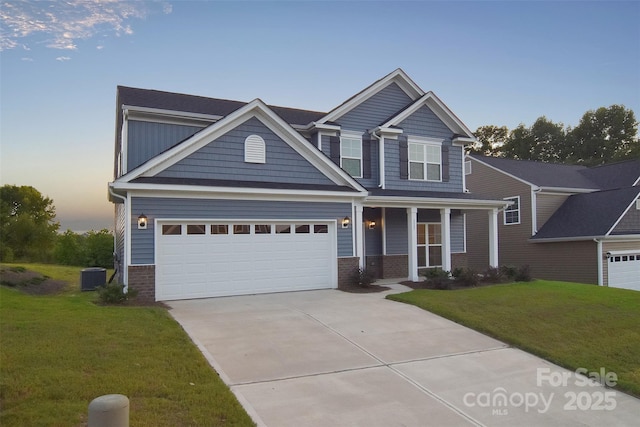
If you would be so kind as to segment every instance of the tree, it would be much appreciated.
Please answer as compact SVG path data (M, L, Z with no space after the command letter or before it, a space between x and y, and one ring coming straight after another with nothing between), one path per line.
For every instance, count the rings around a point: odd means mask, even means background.
M55 222L55 208L51 199L42 195L39 191L30 186L3 185L0 189L0 260L9 261L14 259L44 260L54 244L59 223Z
M478 141L470 148L470 152L485 155L495 155L500 156L503 145L507 139L509 132L507 126L502 126L500 127L492 125L482 126L477 129L474 134Z
M571 162L588 165L596 165L640 156L640 143L636 136L638 127L638 123L632 110L628 109L621 105L612 105L607 108L603 107L585 112L579 124L568 132L570 141L568 145L572 147L567 154Z
M566 140L566 136L563 125L554 123L543 116L538 118L534 124L529 128L522 124L508 134L509 136L502 148L502 153L504 157L526 160L534 160L548 162L558 161L562 156Z
M63 234L58 237L54 251L54 258L57 263L68 265L74 265L88 267L96 267L113 268L113 234L109 231L104 229L99 231L90 231L84 234L77 234L70 230L68 230Z

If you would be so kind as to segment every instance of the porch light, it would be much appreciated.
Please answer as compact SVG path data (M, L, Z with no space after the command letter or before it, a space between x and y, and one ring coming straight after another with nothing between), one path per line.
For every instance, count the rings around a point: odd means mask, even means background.
M143 214L141 214L138 218L138 229L147 229L147 226L148 222L147 217Z
M375 229L376 225L376 221L372 220L368 222L368 228L371 230Z
M348 228L350 224L351 220L348 216L347 216L343 218L342 223L342 228Z

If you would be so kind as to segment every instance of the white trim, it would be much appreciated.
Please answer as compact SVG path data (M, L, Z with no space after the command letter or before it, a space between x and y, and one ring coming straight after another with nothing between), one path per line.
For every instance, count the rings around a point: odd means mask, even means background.
M444 225L441 218L441 222L416 222L416 265L418 269L423 268L432 268L437 267L450 272L450 259L449 262L449 269L445 268L445 252L444 229ZM437 265L429 265L429 247L441 247L441 264ZM429 225L440 225L441 243L431 244L429 242ZM420 225L425 225L425 243L421 244L417 243L418 232L417 231ZM417 247L424 247L426 259L425 264L427 265L421 265L422 260L418 259L417 254Z
M437 142L432 138L416 137L410 136L408 139L408 147L407 145L408 153L407 159L408 165L408 181L431 182L442 182L443 169L442 148L442 144ZM419 145L424 147L423 161L411 160L411 144L415 145ZM420 179L411 177L411 162L416 163L422 163L423 167L423 174L424 178ZM436 163L439 167L439 180L428 179L428 165L435 165ZM433 147L438 149L439 157L439 163L429 162L428 159L428 152L427 147Z
M510 204L500 200L472 200L464 199L442 198L401 197L387 196L370 196L365 198L364 206L369 207L379 207L402 208L412 207L421 208L435 208L439 209L445 206L460 209L479 209L483 210L490 209L502 209Z
M356 242L355 248L356 256L359 257L359 268L364 270L366 263L365 265L364 246L364 229L363 212L363 208L362 204L358 204L356 203L354 207L354 215L352 223L352 232L355 236Z
M424 95L424 93L408 76L404 71L399 68L386 76L372 84L331 111L321 119L316 122L316 124L324 124L335 120L353 109L392 83L396 83L413 101Z
M446 271L451 271L451 208L443 208L440 210L441 222L441 230L442 264L442 269Z
M153 158L128 174L118 179L118 181L128 182L140 176L153 176L195 152L239 125L251 117L255 117L272 131L336 184L350 186L362 192L366 191L359 183L336 165L327 157L319 155L317 148L303 137L259 99L255 99L243 107L235 111L224 118L195 134L180 144Z
M123 119L120 138L120 161L119 172L117 178L127 173L128 171L128 114L126 110L123 113Z
M596 243L597 251L597 277L599 286L603 286L604 282L603 255L603 245L601 239L594 239Z
M414 281L418 281L417 242L417 207L409 207L405 209L407 213L408 239L408 266L409 280Z
M354 178L363 178L363 148L362 133L346 131L342 131L340 135L340 166L344 171L343 159L354 160L359 160L359 165L360 173L358 176L350 175ZM359 142L359 149L360 155L359 157L347 156L343 155L343 139L351 140Z
M451 130L455 133L465 134L467 138L455 138L457 143L470 143L475 142L475 138L472 132L431 90L415 101L409 108L402 111L397 115L382 125L381 127L385 127L396 126L416 112L419 109L426 106Z
M610 235L617 226L624 216L631 210L632 206L634 206L639 199L638 198L640 194L640 187L638 190L639 192L623 212L618 218L612 226L607 232L605 235Z
M539 230L538 231L537 220L537 193L540 192L534 189L531 189L531 194L530 198L531 202L531 216L532 214L531 221L532 229L531 234L532 236L536 234Z
M533 239L535 238L528 239L528 242L533 243L546 243L561 242L584 241L600 239L607 243L635 241L640 241L640 234L630 234L628 235L616 235L612 236L602 235L580 236L559 237L555 238L541 238Z
M635 249L637 250L627 250L611 251L607 251L607 253L613 256L628 255L638 254L640 253L640 249Z
M489 236L489 265L492 267L499 267L499 249L498 226L498 209L494 209L489 211L489 230L488 228Z
M122 109L130 114L130 120L153 122L180 124L192 124L206 126L216 121L220 120L224 116L181 111L156 108L135 106L123 104Z
M131 207L131 196L128 192L126 196L125 209L125 231L124 254L123 258L125 258L123 268L123 281L126 289L128 289L128 268L132 263L131 252L132 254L132 233L131 220L132 216Z
M522 216L521 199L520 195L516 195L518 196L514 196L504 197L503 200L511 202L510 203L510 205L506 207L503 211L503 225L508 226L513 225L517 225L521 224L522 221L521 214ZM518 222L507 223L506 214L507 214L507 210L512 206L513 202L508 199L517 199L518 208L517 213L518 211Z
M386 225L387 227L386 218L386 208L382 206L381 211L381 219L382 225L381 223L382 231L382 255L387 255L387 245L386 232L387 230Z

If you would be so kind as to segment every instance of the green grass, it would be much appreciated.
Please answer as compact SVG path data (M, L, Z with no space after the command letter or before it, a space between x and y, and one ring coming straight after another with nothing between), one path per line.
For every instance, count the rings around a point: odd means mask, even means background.
M601 367L618 375L618 389L640 396L640 292L564 282L535 281L533 282L483 287L452 291L420 290L388 296L389 299L412 304L474 329L572 370L585 367L590 372L599 371Z
M254 425L229 389L220 379L178 324L161 307L101 306L94 304L95 293L79 292L79 268L24 264L28 268L56 279L70 280L74 285L65 293L55 296L31 296L20 293L17 289L0 287L0 426L75 426L86 425L88 405L97 396L115 393L124 394L130 398L130 425L135 426L245 426Z

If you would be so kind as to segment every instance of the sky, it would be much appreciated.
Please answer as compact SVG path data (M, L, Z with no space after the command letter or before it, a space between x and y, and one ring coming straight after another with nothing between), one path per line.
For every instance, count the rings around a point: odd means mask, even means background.
M268 104L327 112L394 69L402 68L424 91L433 91L472 131L483 125L530 126L539 116L574 127L586 111L620 103L640 115L640 2L522 1L392 1L298 1L274 2L66 0L68 1L0 1L0 185L31 185L53 200L62 231L69 229L77 232L113 228L113 206L107 199L107 183L113 179L116 85L122 85L244 101L260 98Z

